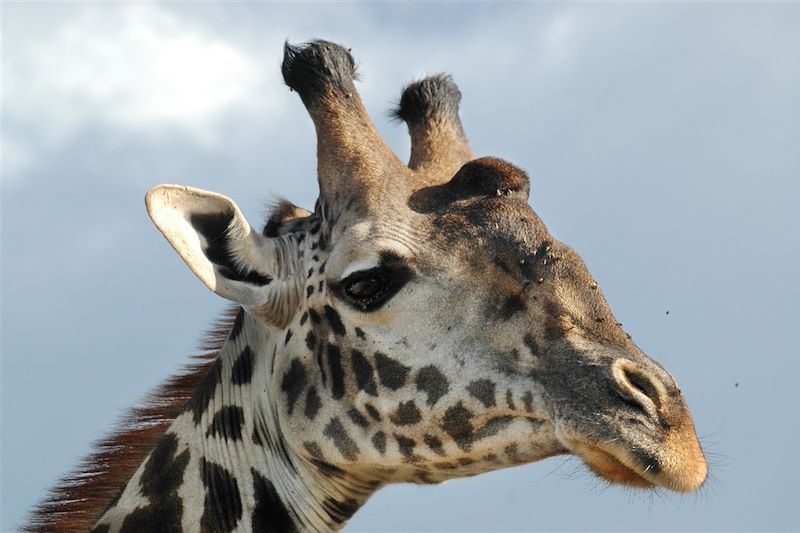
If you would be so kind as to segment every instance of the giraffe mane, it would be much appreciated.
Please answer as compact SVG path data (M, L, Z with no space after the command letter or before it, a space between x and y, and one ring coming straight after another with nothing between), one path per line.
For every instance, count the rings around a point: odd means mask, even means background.
M198 354L177 373L171 376L147 394L140 404L127 410L113 431L93 445L93 449L71 473L61 478L45 499L35 507L22 531L30 533L59 532L84 532L90 530L98 518L119 494L171 423L184 409L213 366L220 350L233 326L240 307L236 306L226 311L205 336Z

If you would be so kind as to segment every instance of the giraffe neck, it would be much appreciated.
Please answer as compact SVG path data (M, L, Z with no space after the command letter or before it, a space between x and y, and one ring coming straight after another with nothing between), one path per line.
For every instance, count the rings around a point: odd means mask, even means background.
M95 531L109 533L152 530L187 531L281 531L328 530L340 528L377 488L378 484L320 461L315 462L293 451L283 437L279 418L271 398L277 397L273 368L275 357L281 357L279 332L256 322L241 311L229 337L204 382L196 391L186 410L177 417L98 522Z

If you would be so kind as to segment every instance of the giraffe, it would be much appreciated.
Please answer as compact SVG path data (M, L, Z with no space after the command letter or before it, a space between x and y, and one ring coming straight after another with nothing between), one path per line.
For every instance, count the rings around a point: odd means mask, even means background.
M457 115L462 95L450 76L434 75L405 87L395 113L407 125L411 139L410 163L402 163L377 134L354 87L355 63L347 48L319 39L302 45L285 44L282 72L286 84L299 95L316 127L319 195L313 214L286 201L277 205L261 232L252 228L235 203L222 195L185 186L160 185L146 195L146 207L153 222L196 276L211 290L235 305L210 359L168 384L151 407L134 413L133 430L107 442L95 466L42 505L27 529L113 533L148 531L318 531L339 529L381 486L401 482L433 484L564 454L577 454L601 479L628 486L690 492L703 485L708 470L689 409L673 377L639 349L621 327L577 252L555 239L529 205L530 180L523 170L499 158L474 156Z

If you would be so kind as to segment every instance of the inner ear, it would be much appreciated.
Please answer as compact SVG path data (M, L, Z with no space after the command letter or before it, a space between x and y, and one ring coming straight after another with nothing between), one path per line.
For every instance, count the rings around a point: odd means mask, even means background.
M231 280L243 282L261 286L269 284L272 278L261 274L255 270L244 268L234 260L230 251L229 232L235 218L235 212L231 210L218 212L204 213L190 213L189 222L196 231L204 237L205 243L202 249L203 253L216 268L220 274Z
M442 185L427 187L414 192L409 199L409 206L417 212L428 213L442 209L455 202L469 199L485 197L514 197L527 200L530 190L529 178L526 173L517 167L501 159L489 157L475 159L465 164L461 168L450 181Z

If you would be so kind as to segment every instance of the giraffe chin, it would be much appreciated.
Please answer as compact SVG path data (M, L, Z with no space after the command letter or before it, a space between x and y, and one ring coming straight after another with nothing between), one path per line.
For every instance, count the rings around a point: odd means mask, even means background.
M615 456L599 447L581 442L572 442L572 449L594 473L611 483L645 489L655 488L657 485L640 474L632 467L627 465Z

